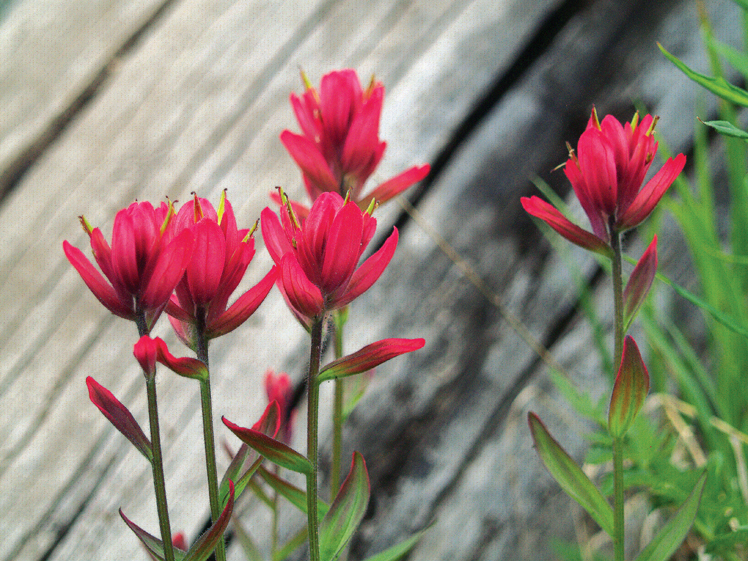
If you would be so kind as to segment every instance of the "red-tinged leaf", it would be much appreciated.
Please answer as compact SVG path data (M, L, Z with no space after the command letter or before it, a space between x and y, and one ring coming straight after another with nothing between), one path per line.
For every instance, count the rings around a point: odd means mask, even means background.
M624 308L624 332L626 332L646 297L649 291L656 274L658 262L656 247L657 241L657 236L655 235L651 243L638 262L629 279L623 294Z
M697 513L706 480L706 471L701 476L688 498L673 517L658 533L655 537L644 549L636 559L636 561L667 561L681 545L693 523Z
M229 499L219 518L213 524L193 545L184 557L183 561L206 561L215 549L225 530L230 520L233 509L235 496L233 483L230 483L230 490Z
M256 430L240 427L224 418L222 418L225 425L239 438L250 447L272 462L280 466L305 475L311 474L313 470L312 466L307 458L287 445L272 438Z
M291 504L297 508L304 514L308 512L306 492L274 474L261 466L258 472L268 485L280 495L287 499ZM329 505L320 499L318 499L318 515L321 519L326 515L329 510Z
M550 474L568 495L583 507L608 535L612 536L614 532L614 520L612 508L597 488L581 469L550 434L537 415L529 412L528 421L537 452Z
M187 357L178 358L171 354L165 342L160 338L156 337L153 341L157 349L157 360L179 375L187 378L205 381L209 376L208 368L205 363L195 358Z
M127 408L108 390L96 382L90 375L86 380L89 392L89 397L93 404L97 406L102 413L146 458L151 463L153 458L151 443Z
M229 481L235 481L236 497L238 498L244 490L249 479L260 464L257 460L256 453L249 448L244 442L232 460L224 475L219 488L219 498L222 504L228 495ZM280 428L280 406L275 400L269 404L261 417L253 426L253 430L256 430L274 438L277 434ZM244 466L251 462L252 464L249 469L240 477L239 475Z
M609 433L616 439L624 436L640 411L649 390L649 376L634 339L629 336L625 337L621 363L615 382L610 402L608 424Z
M350 355L334 361L323 368L317 379L319 383L329 380L353 375L365 372L385 362L402 354L414 351L424 347L425 339L418 339L386 339L369 345Z
M126 517L121 509L119 509L119 514L128 527L133 531L149 553L159 561L165 561L165 556L163 546L163 541L148 533ZM184 561L186 552L175 546L174 551L176 561Z
M364 459L360 453L354 451L351 469L328 512L320 524L320 557L322 561L333 561L338 558L362 520L367 508L370 494L370 483Z

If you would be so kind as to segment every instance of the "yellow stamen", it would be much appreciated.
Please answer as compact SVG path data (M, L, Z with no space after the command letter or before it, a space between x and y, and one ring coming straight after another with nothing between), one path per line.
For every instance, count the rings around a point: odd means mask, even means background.
M365 213L370 215L371 216L372 216L374 211L378 208L379 204L380 203L373 198L372 198L365 212Z
M650 136L654 131L656 125L659 120L660 116L655 116L653 120L651 125L646 134L646 136Z
M597 112L596 113L596 109L593 105L592 113L593 121L594 126L599 130L601 130L601 127Z
M636 129L637 126L639 121L639 112L637 111L631 121L631 128L632 130Z
M250 240L257 229L259 224L259 217L254 224L250 229L247 234L242 241L244 243L248 242Z
M282 203L286 208L289 217L292 223L296 229L300 230L301 228L300 224L294 212L290 201L285 193L282 188L279 186L275 188L277 188L279 192L281 199Z
M81 225L84 230L89 236L90 237L92 233L93 228L83 215L81 215L78 217Z
M205 216L204 214L197 195L193 190L192 194L194 199L194 222L196 223Z
M222 193L217 212L218 223L220 226L225 210L226 195L227 189L224 189Z
M166 196L167 202L167 214L160 228L160 234L163 235L171 219L175 213L174 203Z

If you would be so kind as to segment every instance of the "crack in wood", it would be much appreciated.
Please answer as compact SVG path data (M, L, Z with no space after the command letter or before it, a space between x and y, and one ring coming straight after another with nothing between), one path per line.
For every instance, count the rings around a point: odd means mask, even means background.
M119 61L138 45L147 32L154 27L179 0L165 0L144 23L140 28L127 39L111 58L98 72L90 82L72 102L68 107L51 120L45 129L16 157L9 164L0 174L0 203L18 186L26 173L44 153L63 133L67 127L85 108L96 96L105 82L116 69Z

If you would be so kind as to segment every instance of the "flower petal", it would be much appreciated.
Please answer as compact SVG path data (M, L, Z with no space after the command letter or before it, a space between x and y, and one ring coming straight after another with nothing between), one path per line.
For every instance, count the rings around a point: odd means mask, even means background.
M327 162L314 143L305 137L286 130L280 136L281 141L304 175L308 177L313 183L321 189L327 191L338 191L338 184Z
M610 247L606 242L589 232L572 223L559 211L553 206L536 196L530 197L525 197L521 198L521 203L524 209L530 214L544 221L557 232L571 242L583 248L606 256L610 256L612 251Z
M621 231L635 227L646 219L685 166L686 158L682 153L675 157L668 160L661 170L643 187L630 206L617 221Z
M344 292L338 296L335 296L329 304L330 309L339 308L348 304L371 287L379 278L391 260L396 248L398 240L398 232L397 228L393 228L393 233L389 236L380 249L366 260L353 274Z
M363 211L369 206L371 200L375 200L381 204L393 198L414 184L424 179L430 171L430 166L427 164L419 166L414 166L390 179L381 184L358 204Z
M81 251L64 240L63 247L66 257L78 272L85 283L94 295L108 310L116 315L129 320L135 320L135 312L133 306L127 306L126 303L120 300L113 287L106 282L103 276L99 273Z
M209 338L214 338L225 334L235 329L250 317L264 300L271 289L277 278L278 271L275 265L260 282L246 292L227 310L208 324L207 329L207 334Z
M325 303L319 288L312 283L306 276L298 262L293 255L288 254L281 259L280 268L280 276L279 280L282 285L286 298L292 307L304 316L311 318L316 316L324 311L325 307Z

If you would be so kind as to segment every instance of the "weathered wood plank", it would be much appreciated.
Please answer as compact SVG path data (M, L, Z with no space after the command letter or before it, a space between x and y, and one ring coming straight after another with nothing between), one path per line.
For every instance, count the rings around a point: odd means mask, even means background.
M158 18L168 7L170 0L148 0L136 3L107 0L95 0L73 3L54 0L42 2L18 2L11 6L0 22L0 60L4 61L0 69L0 103L3 108L0 123L0 195L10 188L27 166L40 154L73 114L92 95L111 71L116 57L124 52L147 26Z
M109 232L114 211L135 199L186 198L192 189L213 199L227 187L242 225L254 221L274 184L300 187L298 174L276 137L283 127L295 129L287 92L300 89L296 70L300 64L315 81L330 68L356 66L362 78L374 70L388 87L381 135L391 143L380 173L383 179L416 162L435 159L479 99L517 60L543 21L561 2L432 1L351 3L320 0L312 3L180 0L120 62L109 80L0 207L0 283L4 323L0 328L0 411L0 526L10 528L0 546L0 559L134 559L143 554L115 513L119 506L146 529L157 529L148 468L88 403L83 378L90 373L121 398L139 419L146 419L141 378L121 334L135 338L134 328L104 313L61 254L60 239L86 245L74 219L80 212ZM554 488L530 451L522 415L531 397L546 404L547 382L522 390L539 376L535 357L423 232L412 224L405 229L393 269L353 309L350 348L387 336L425 336L430 343L422 352L382 370L349 427L347 446L362 450L368 459L377 500L351 558L373 553L437 517L436 526L412 556L417 559L548 558L548 535L570 528L560 517L535 525L534 513L569 504L562 499L542 504ZM596 100L602 111L629 109L630 97L641 90L662 116L662 129L677 147L690 136L691 108L671 101L682 93L660 79L667 66L625 64L633 51L635 60L656 60L652 36L670 28L693 37L676 55L694 50L693 14L681 13L678 2L627 4L600 0L584 10L573 2L562 5L576 13L542 57L527 61L525 75L501 99L483 127L460 148L419 207L537 337L565 351L559 358L594 380L594 359L583 325L562 340L554 331L574 301L574 291L558 259L534 251L540 236L518 210L517 196L528 191L527 175L552 169L564 156L563 141L577 136L590 103ZM258 382L265 367L286 368L298 378L305 367L304 337L275 295L243 329L243 346L216 341L213 356L217 413L250 424L264 406ZM199 403L194 385L164 374L160 387L173 525L194 537L207 512L200 444ZM734 27L726 0L719 5L719 30ZM260 251L249 273L256 280L270 263ZM391 206L378 215L383 225L396 214ZM676 134L670 123L686 122Z
M299 184L297 173L281 150L276 135L283 126L293 126L286 95L298 87L295 67L300 63L315 77L332 67L357 63L364 74L369 65L389 84L398 84L377 67L386 60L405 77L436 67L440 71L410 78L426 95L419 99L395 93L394 118L385 111L384 129L392 143L393 162L382 167L385 177L415 158L431 157L494 73L508 64L535 21L552 3L539 3L523 22L511 44L486 45L490 55L459 83L474 86L458 101L442 84L462 55L473 54L453 50L461 33L474 33L459 16L466 8L487 14L491 3L368 3L366 11L347 3L317 3L300 10L297 3L242 4L185 2L176 5L136 51L123 58L107 85L3 204L2 239L9 252L2 257L3 305L8 311L3 350L8 359L1 378L3 414L20 421L4 428L2 491L4 511L22 501L26 508L2 546L2 558L35 558L57 543L51 558L133 558L139 548L112 515L120 504L147 528L155 527L147 470L112 433L86 402L81 373L91 373L130 404L137 417L144 418L138 370L130 367L123 373L118 366L129 361L130 352L118 338L125 330L100 310L58 251L60 236L84 246L84 235L77 233L73 216L84 211L93 224L111 224L112 212L134 198L157 198L165 193L182 198L193 188L215 196L223 186L247 191L248 202L238 207L245 222L266 204L266 194L275 183ZM162 386L163 403L176 403L164 423L169 440L171 490L181 480L174 502L175 524L193 533L202 520L193 514L206 511L199 489L203 474L174 456L174 450L199 453L194 444L199 431L193 387L170 380ZM222 374L216 389L227 414L250 420L259 410L261 400L233 391L234 378L247 369L246 350L220 349L214 363ZM422 103L442 119L439 129L421 128L415 138L398 139L398 131L410 129ZM279 362L268 336L253 329L262 340L252 349L260 368ZM366 59L381 35L400 47L394 54L380 48L380 58ZM260 314L264 319L285 316L277 300ZM298 328L289 324L279 338L300 341ZM490 20L494 30L504 21L499 11ZM70 447L71 423L80 442ZM82 438L92 425L98 427L94 438ZM424 52L412 69L409 65L414 53ZM59 524L74 523L61 537ZM50 484L36 487L31 483L39 477ZM443 100L450 98L450 113L443 111ZM90 469L101 478L85 477ZM36 400L29 409L28 395Z

